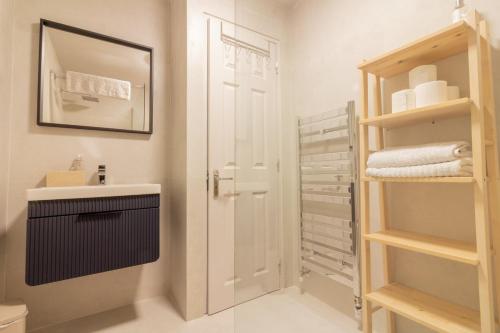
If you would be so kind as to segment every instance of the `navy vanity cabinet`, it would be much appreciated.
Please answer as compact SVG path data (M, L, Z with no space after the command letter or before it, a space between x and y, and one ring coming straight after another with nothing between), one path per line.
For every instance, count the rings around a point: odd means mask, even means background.
M160 204L159 193L150 195L39 201L28 201L28 210L26 258L26 284L33 286L83 276L156 261L159 257L159 208Z

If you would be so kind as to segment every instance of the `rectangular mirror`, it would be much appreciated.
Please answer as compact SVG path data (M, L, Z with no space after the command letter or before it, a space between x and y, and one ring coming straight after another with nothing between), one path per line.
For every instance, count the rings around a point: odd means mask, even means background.
M40 23L40 38L38 104L37 124L42 126L65 127L151 134L153 126L152 63L153 52L152 48L81 29L42 19Z

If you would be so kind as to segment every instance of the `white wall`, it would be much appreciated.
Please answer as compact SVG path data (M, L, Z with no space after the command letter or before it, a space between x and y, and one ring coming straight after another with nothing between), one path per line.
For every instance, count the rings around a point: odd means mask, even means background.
M5 247L6 235L7 203L8 165L10 151L9 147L10 133L9 129L11 105L12 54L9 52L0 52L0 77L3 77L0 81L0 100L4 103L0 109L0 183L0 302L4 299L5 293ZM12 43L12 30L13 0L0 0L0 29L3 33L0 36L0 45L5 46L1 49L10 50Z
M291 79L288 94L291 112L297 115L318 113L346 103L349 99L355 99L359 110L359 84L360 74L356 66L363 61L449 24L454 1L416 0L401 1L395 0L367 0L362 2L345 0L302 0L290 9L288 22L289 32L289 47ZM474 241L473 215L470 192L468 188L446 185L391 185L389 189L390 214L389 219L392 227L470 241ZM395 279L405 284L440 296L455 302L473 307L477 307L477 276L472 268L426 256L413 254L402 251L392 251L392 261L395 268ZM415 128L390 131L388 144L393 145L415 144L425 142L468 139L467 121L456 119L432 124L424 124ZM439 74L441 78L462 86L462 93L468 93L466 58L459 56L439 63ZM330 286L319 277L315 277L308 290L344 312L348 291ZM468 1L485 15L490 25L494 41L497 48L500 35L500 3L495 0ZM386 103L390 93L407 85L407 78L399 76L384 83ZM398 319L399 332L430 332L407 320ZM500 83L500 52L495 48L493 55L495 81ZM380 285L381 268L379 252L375 252L375 285ZM500 106L500 84L495 87L496 104ZM297 201L290 201L288 205L295 208ZM376 216L377 210L372 206L372 216ZM386 331L377 323L380 332Z
M169 69L170 22L168 1L158 0L137 1L129 0L113 0L104 2L97 0L78 1L50 0L35 2L27 0L15 0L14 5L13 48L8 47L8 40L4 42L4 16L1 17L3 53L11 53L13 61L12 86L13 95L10 126L11 138L10 146L11 156L9 165L3 158L4 146L0 146L2 159L0 164L2 176L6 166L9 170L6 253L7 257L6 298L24 298L30 311L28 322L30 329L83 316L132 303L140 299L165 294L169 282L168 249L168 183L169 157L166 143L171 126L168 120L169 109ZM30 288L24 283L26 215L25 190L42 185L46 171L68 168L73 158L80 153L84 155L84 165L89 179L100 163L106 164L111 183L161 183L163 188L161 207L161 236L160 259L154 263ZM155 115L154 132L153 136L57 128L37 127L36 122L37 69L38 55L38 30L40 17L155 47ZM0 134L4 138L4 121L2 118ZM4 84L2 81L2 101L8 100L3 98ZM127 320L135 318L132 312Z

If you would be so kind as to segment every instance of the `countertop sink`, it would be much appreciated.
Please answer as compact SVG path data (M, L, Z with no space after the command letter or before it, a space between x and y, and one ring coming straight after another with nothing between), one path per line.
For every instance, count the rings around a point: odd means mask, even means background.
M161 191L161 184L121 184L119 185L108 185L86 186L51 187L38 188L34 189L28 189L26 193L28 201L54 200L87 198L108 197L131 196L138 195L159 194Z

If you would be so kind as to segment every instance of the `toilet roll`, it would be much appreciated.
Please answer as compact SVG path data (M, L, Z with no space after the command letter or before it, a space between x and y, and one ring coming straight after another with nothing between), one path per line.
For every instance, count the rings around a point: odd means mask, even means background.
M415 88L416 107L423 107L447 101L448 97L447 81L432 81L430 82L422 83Z
M448 100L460 99L459 87L457 86L448 86L447 89L447 96Z
M411 89L415 89L419 85L431 81L437 81L437 65L423 65L415 68L409 72L409 85Z
M398 91L392 94L392 113L393 113L414 109L416 105L415 102L415 93L413 89L407 89L399 91Z

